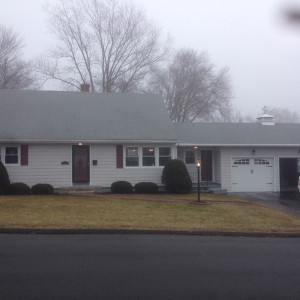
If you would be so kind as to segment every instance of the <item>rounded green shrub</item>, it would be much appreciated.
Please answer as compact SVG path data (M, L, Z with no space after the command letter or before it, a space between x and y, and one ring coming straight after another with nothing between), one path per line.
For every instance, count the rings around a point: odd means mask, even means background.
M49 195L54 194L54 189L52 185L48 184L37 184L33 186L32 185L31 192L32 194L37 195Z
M9 185L8 190L8 194L11 195L29 195L31 192L30 187L24 183L13 183Z
M163 184L165 184L166 190L171 193L190 193L192 189L192 182L189 174L185 165L183 161L177 159L173 159L168 161L163 170L162 179Z
M10 184L10 181L8 173L5 167L1 161L0 162L0 194L5 194L7 191Z
M111 188L111 192L113 193L120 194L124 194L133 193L133 187L130 182L124 181L118 181L113 183L112 182Z
M137 183L134 188L136 193L154 194L159 192L159 189L157 184L150 182L139 182L141 183Z

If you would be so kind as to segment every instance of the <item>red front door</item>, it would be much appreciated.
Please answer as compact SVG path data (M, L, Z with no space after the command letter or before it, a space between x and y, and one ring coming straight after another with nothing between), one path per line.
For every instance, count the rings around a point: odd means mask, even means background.
M202 150L201 153L201 180L204 181L208 181L208 182L212 181L212 151L210 150Z
M89 154L90 150L88 145L76 146L78 145L72 147L72 155L73 177L73 183L82 183L80 184L89 183L90 181L90 159Z

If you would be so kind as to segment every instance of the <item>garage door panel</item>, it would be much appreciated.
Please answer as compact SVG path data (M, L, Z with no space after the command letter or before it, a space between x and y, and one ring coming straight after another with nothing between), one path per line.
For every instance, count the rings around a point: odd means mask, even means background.
M233 158L232 161L231 175L232 181L232 191L240 192L263 191L273 191L273 159L269 158L251 158Z

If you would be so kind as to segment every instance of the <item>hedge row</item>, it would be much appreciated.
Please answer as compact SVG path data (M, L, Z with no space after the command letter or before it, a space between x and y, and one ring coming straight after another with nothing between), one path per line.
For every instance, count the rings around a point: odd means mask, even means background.
M173 193L189 193L192 188L192 182L190 178L189 174L184 163L180 160L175 159L169 161L166 165L163 170L162 177L162 181L165 185L168 192ZM53 194L54 192L53 186L49 184L39 184L35 185L31 188L27 185L23 183L10 183L9 177L6 169L4 165L0 162L0 194L20 195L27 194ZM118 181L111 184L111 189L112 193L133 193L134 191L137 193L158 193L159 190L157 184L150 182L142 182L138 183L133 187L129 182L125 181Z
M52 185L48 184L37 184L33 186L30 188L27 184L17 182L19 183L12 183L8 185L5 189L1 189L0 191L0 195L27 195L31 194L36 195L47 195L54 194L54 189Z
M186 167L182 161L177 159L173 159L168 161L163 170L162 177L162 182L165 186L167 191L170 193L175 193L179 194L190 193L192 189L192 182ZM155 183L149 182L142 182L138 183L133 187L129 182L125 181L116 181L111 186L111 193L133 193L134 191L137 193L158 193L158 187Z

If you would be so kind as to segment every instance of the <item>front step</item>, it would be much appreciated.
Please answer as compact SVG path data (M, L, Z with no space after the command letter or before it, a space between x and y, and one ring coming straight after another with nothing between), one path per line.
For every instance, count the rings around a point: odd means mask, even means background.
M101 187L97 186L91 186L80 185L76 186L66 187L60 188L56 188L55 191L58 194L64 194L81 195L92 194L96 193L101 192Z
M211 182L213 183L205 182L201 182L200 185L200 192L203 193L223 194L225 194L227 193L227 190L221 188L221 185L217 183ZM193 183L192 191L195 192L197 192L198 188L197 183Z

